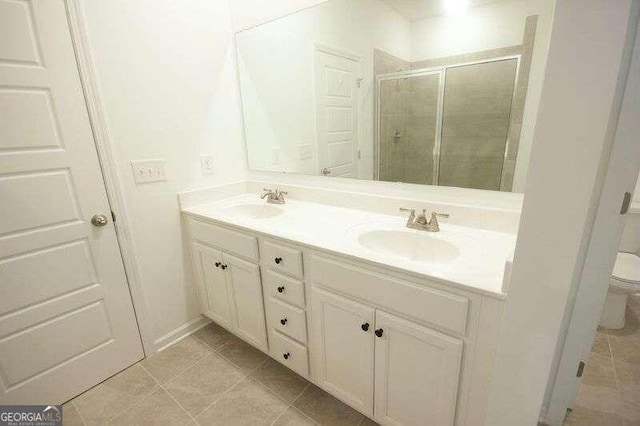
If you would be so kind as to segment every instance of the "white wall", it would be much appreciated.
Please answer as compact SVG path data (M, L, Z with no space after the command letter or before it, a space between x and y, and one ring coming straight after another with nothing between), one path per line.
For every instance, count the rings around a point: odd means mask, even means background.
M511 290L506 304L500 342L497 352L487 425L536 425L563 327L585 263L586 248L590 239L604 177L603 169L608 163L612 142L610 127L620 96L617 85L626 42L631 0L612 2L605 0L564 0L556 4L551 44L535 135L529 176L511 277ZM599 265L603 272L613 260L616 247L601 247ZM617 212L605 205L609 217L619 220Z
M176 192L243 178L246 169L230 16L225 0L191 0L188 5L173 0L103 1L81 0L97 77L98 87L108 126L109 138L115 146L119 175L122 182L127 211L130 216L132 236L147 308L150 314L154 337L158 345L166 344L172 337L162 338L172 331L199 317L191 274L182 249L182 237ZM166 160L167 181L137 186L133 183L130 160L160 158ZM204 153L216 154L215 175L205 177L200 174L199 156Z
M320 43L361 57L362 86L360 90L360 121L359 136L362 154L360 178L373 179L374 101L373 50L377 48L405 59L411 56L410 22L380 0L334 0L237 34L238 58L240 65L243 103L250 168L258 170L274 170L318 175L316 120L314 52L314 43ZM312 157L299 160L298 145L308 144L314 147ZM279 163L273 163L273 150L279 151Z

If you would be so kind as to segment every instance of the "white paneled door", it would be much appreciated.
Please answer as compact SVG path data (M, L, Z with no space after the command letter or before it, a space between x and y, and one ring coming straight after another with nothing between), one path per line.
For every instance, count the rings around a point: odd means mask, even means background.
M96 151L78 72L63 0L0 0L0 404L45 404L62 403L142 358L143 352ZM92 224L93 215L105 215L102 227L99 220Z
M359 87L359 61L347 54L341 54L330 49L318 47L315 52L315 61L317 133L318 166L321 174L341 177L358 177L358 131L359 99L358 95Z

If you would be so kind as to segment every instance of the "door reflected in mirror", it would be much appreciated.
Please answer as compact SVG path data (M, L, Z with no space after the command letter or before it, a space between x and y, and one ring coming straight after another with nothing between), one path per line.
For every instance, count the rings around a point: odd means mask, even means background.
M238 33L236 39L249 169L257 170L492 190L522 192L526 179L533 129L544 68L553 0L456 0L454 5L451 0L331 0L299 12Z

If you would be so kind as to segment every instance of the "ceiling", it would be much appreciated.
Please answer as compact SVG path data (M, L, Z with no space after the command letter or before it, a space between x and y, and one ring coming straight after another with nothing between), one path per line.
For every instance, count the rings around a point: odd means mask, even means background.
M445 13L443 5L447 0L381 0L395 10L400 14L411 21L422 19ZM468 0L471 7L473 7L496 2L502 0Z

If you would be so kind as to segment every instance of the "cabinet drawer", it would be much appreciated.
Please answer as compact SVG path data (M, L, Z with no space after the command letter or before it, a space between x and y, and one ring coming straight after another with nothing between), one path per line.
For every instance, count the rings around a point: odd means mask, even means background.
M270 331L270 353L274 358L300 375L307 378L309 372L307 348L303 345L274 330Z
M263 240L261 244L261 256L263 263L277 271L291 275L299 278L303 277L302 255L301 251L290 247L285 246L272 242Z
M263 277L267 296L271 296L301 307L305 307L305 299L304 286L303 282L293 279L269 270L264 270Z
M258 261L259 257L257 238L252 236L207 223L196 220L191 220L190 225L190 229L191 237L198 241L221 248L226 252L236 254L250 260Z
M269 328L277 330L301 342L306 343L307 339L306 328L306 318L305 311L301 309L288 304L269 296L268 303L268 316Z
M469 299L465 297L431 288L376 272L348 263L321 256L315 255L311 259L310 273L312 283L336 290L341 293L351 295L380 307L386 307L396 312L400 312L423 322L432 324L460 335L465 335L466 329Z

